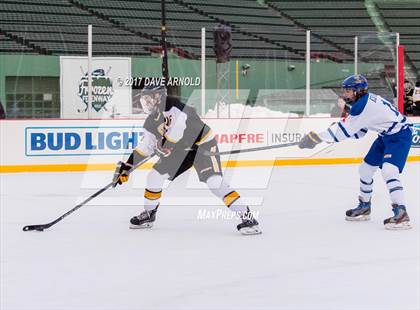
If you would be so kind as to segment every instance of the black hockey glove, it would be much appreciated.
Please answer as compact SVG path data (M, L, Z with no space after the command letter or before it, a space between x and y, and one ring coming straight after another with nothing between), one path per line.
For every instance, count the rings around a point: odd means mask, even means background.
M298 145L301 149L307 148L312 149L318 144L322 142L321 138L315 133L316 132L311 131L301 139Z
M147 158L147 156L142 154L141 152L136 149L135 148L125 163L121 161L119 162L118 163L114 173L113 180L113 187L115 187L119 184L120 185L123 183L128 181L130 169L134 168L132 167L137 167L141 162Z
M128 181L129 177L129 172L130 170L133 166L127 163L120 161L118 163L114 173L113 182L114 182L113 187L116 187L116 185L122 185L123 183Z

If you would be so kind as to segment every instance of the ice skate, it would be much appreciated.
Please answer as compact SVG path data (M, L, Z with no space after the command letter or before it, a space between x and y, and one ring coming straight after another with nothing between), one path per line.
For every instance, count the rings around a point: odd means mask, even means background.
M130 224L131 222L130 228L133 229L137 229L152 228L153 226L153 222L156 220L157 206L154 210L150 211L144 211L139 215L132 218L131 217Z
M238 224L237 228L240 233L244 235L250 235L261 234L262 232L259 228L259 223L254 218L251 212L247 207L247 211L242 215L241 216L242 223Z
M346 211L346 218L344 218L348 221L366 221L370 220L371 206L371 202L363 202L359 196L359 203L358 207Z
M411 229L410 223L410 219L407 213L405 206L401 205L393 204L392 207L392 211L394 212L394 216L386 219L384 221L385 228L389 230L402 230Z

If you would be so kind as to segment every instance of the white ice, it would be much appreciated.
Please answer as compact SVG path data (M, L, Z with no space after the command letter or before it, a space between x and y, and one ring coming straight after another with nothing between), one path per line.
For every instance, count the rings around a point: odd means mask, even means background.
M141 212L142 190L131 183L106 193L44 232L22 232L23 225L49 222L73 207L77 202L93 193L92 184L105 185L113 172L8 174L1 174L1 309L117 309L370 309L419 309L419 257L420 163L408 163L402 178L413 229L408 231L386 231L381 221L392 214L388 194L379 173L375 178L372 220L368 222L345 222L344 211L356 205L359 184L356 165L341 165L276 167L266 185L254 190L253 185L262 168L236 168L235 173L241 181L238 189L243 197L250 197L253 210L258 211L262 236L241 236L236 231L237 220L197 220L198 209L215 210L221 207L208 191L194 186L195 176L184 175L166 189L155 226L150 230L129 230L128 223L130 217ZM145 170L137 172L137 176L144 174Z

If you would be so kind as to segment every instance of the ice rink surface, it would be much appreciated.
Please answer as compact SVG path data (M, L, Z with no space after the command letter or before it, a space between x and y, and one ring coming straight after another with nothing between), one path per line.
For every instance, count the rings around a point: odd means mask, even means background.
M165 190L157 221L152 230L129 230L127 221L142 210L142 190L131 183L106 193L44 232L22 232L23 225L49 222L73 207L77 203L94 192L93 184L102 186L109 182L113 172L1 174L1 309L271 309L419 309L420 280L419 267L420 258L419 249L420 163L408 163L402 178L413 228L408 231L386 231L381 222L392 213L386 188L379 172L375 177L372 220L368 222L345 222L344 211L357 205L358 184L357 165L275 167L271 174L266 168L236 168L232 181L242 196L248 198L253 210L258 211L262 235L242 236L236 230L237 219L198 219L199 210L224 210L206 189L192 188L196 182L195 175L184 175ZM133 183L148 171L137 171Z

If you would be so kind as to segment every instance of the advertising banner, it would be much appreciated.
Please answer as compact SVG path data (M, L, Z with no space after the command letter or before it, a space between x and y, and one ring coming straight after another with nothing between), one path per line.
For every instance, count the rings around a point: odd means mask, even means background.
M61 118L71 119L90 118L111 118L130 115L132 110L132 104L131 87L117 82L122 77L131 77L131 58L103 57L94 57L92 63L92 105L88 111L88 76L87 72L88 64L87 57L60 56L60 77L61 99Z
M87 170L96 165L96 169L108 169L120 160L124 160L141 141L144 134L144 119L126 119L122 120L12 120L0 121L0 172L39 171L38 165L43 166L42 171L49 171L49 166L60 165L68 171L74 169ZM326 129L336 119L322 118L268 119L207 119L203 120L214 130L220 151L224 151L280 145L300 141L304 134L312 130L318 132ZM248 152L221 156L222 163L226 165L249 166L319 164L354 163L360 162L369 149L377 134L369 131L365 138L358 140L348 139L342 142L330 144L323 143L313 149L300 149L295 146L274 148L267 150ZM409 160L420 160L420 118L410 118L414 126L414 131Z

